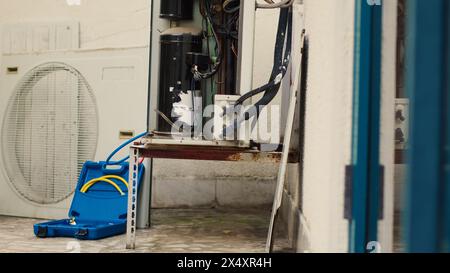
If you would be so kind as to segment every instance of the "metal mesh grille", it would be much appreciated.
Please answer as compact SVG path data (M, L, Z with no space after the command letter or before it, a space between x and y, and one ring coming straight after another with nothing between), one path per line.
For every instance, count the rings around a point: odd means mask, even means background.
M79 173L85 161L93 158L97 143L98 120L95 99L90 87L84 78L77 70L63 63L47 63L30 70L18 84L9 102L2 130L3 159L10 182L17 191L25 198L33 202L41 204L52 204L66 199L73 191L77 182Z

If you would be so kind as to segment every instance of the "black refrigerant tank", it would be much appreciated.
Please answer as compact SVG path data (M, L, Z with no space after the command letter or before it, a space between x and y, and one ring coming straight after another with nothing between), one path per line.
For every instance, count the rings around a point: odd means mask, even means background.
M193 0L162 0L161 3L160 17L172 20L192 20L193 18Z
M160 62L159 103L159 110L174 122L172 115L173 104L175 103L172 92L174 89L179 90L187 91L200 89L198 82L193 82L193 76L191 71L191 67L186 64L186 56L188 52L202 52L202 33L200 29L192 28L179 27L169 29L161 34L160 38L161 48ZM172 128L160 115L158 121L158 130L161 132L170 132Z

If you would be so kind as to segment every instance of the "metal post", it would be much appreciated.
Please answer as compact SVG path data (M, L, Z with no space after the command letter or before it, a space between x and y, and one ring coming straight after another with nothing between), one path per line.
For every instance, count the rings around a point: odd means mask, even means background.
M136 229L137 202L139 166L139 149L132 147L130 149L129 173L128 204L127 223L126 246L127 249L135 249Z
M408 6L407 23L408 27L407 52L407 62L406 87L411 100L411 118L409 164L407 187L405 219L405 236L407 252L418 253L431 253L449 250L442 236L445 235L443 224L445 220L444 205L446 187L445 183L450 176L448 169L448 149L449 137L447 125L448 121L449 98L448 87L448 68L445 62L448 55L448 46L445 35L448 30L448 15L449 5L447 0L440 0L426 1L412 0L407 2Z
M288 156L290 151L292 135L296 110L297 110L298 88L292 93L291 97L288 116L287 118L288 122L285 130L283 152L278 174L276 190L273 205L270 224L266 244L266 252L270 253L273 249L273 238L275 227L275 223L278 217L279 211L282 204L283 192L286 177L286 173L288 161Z
M295 72L294 82L289 87L291 94L288 109L287 121L284 133L283 148L282 156L278 173L276 190L273 205L271 217L265 250L269 253L273 251L274 235L275 226L282 203L283 193L286 177L287 166L289 162L289 155L292 146L291 143L293 138L294 124L295 118L298 113L299 108L297 106L299 99L298 97L301 86L302 69L301 71L303 56L301 52L298 63L294 64L295 67L291 70L291 73ZM305 38L304 33L301 33L301 45L304 45Z
M353 176L351 205L352 209L349 231L349 252L364 253L369 242L376 242L378 233L378 222L380 215L381 170L379 156L380 122L381 78L381 49L382 7L378 5L371 5L365 1L355 1L356 5L355 22L355 31L356 35L355 44L354 97L353 138L353 149L352 154Z
M149 159L144 160L143 164L145 167L145 171L143 177L139 186L138 195L137 220L137 228L142 229L151 228L151 214L152 192L152 181L153 165L153 161L150 157Z

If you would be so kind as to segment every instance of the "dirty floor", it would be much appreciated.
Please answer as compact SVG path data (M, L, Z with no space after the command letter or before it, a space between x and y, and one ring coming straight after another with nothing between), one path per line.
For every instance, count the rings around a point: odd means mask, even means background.
M0 252L30 252L34 253L65 252L98 253L125 252L186 253L186 252L207 253L219 252L224 253L259 253L264 252L265 243L270 215L270 210L247 210L207 209L167 210L153 210L152 214L153 222L153 228L145 230L139 230L137 234L136 249L131 251L125 249L125 235L119 236L98 241L80 241L65 238L49 239L39 239L34 236L32 229L34 223L40 222L40 220L0 216ZM275 252L289 252L287 240L283 239L276 239ZM283 237L278 234L277 238Z

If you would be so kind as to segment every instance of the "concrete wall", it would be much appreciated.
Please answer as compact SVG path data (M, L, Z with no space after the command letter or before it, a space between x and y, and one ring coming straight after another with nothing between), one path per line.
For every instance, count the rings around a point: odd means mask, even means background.
M277 168L276 164L262 164L250 163L246 164L164 160L155 160L154 167L153 207L224 206L266 206L272 203ZM128 47L143 46L148 47L149 41L151 0L112 1L108 0L81 0L81 5L69 6L66 0L0 0L0 26L12 23L74 20L80 22L80 48L85 49L98 49L116 47ZM276 29L267 29L266 24L272 19L276 28L277 15L272 11L263 11L258 13L258 32L266 34L258 39L258 44L264 44L264 47L259 47L256 56L255 85L266 81L271 69L271 58L263 58L263 56L272 55L275 33ZM147 59L147 55L141 57Z
M348 248L348 224L344 217L344 202L345 168L351 161L352 102L353 86L354 1L350 0L337 1L333 0L304 0L305 26L310 45L308 75L307 82L304 157L302 165L293 164L288 167L288 183L285 189L283 209L283 217L287 223L288 235L299 252L346 252Z
M305 20L306 30L310 40L310 47L305 136L305 142L302 197L303 201L303 216L300 221L306 228L306 232L300 236L299 248L316 252L347 252L348 230L347 221L343 218L344 212L344 191L345 165L350 164L351 156L352 102L354 19L354 0L325 0L319 1L305 0ZM308 237L305 241L301 240Z
M351 163L353 88L354 24L355 0L304 0L306 32L310 42L309 71L307 81L304 157L303 163L290 165L288 171L288 182L285 188L283 207L283 217L287 233L297 251L302 252L348 252L349 226L344 214L345 166ZM380 161L385 167L385 189L384 218L379 225L379 239L382 252L392 252L393 218L393 177L394 173L393 149L395 81L395 57L396 1L386 1L384 8L383 54L381 148Z

